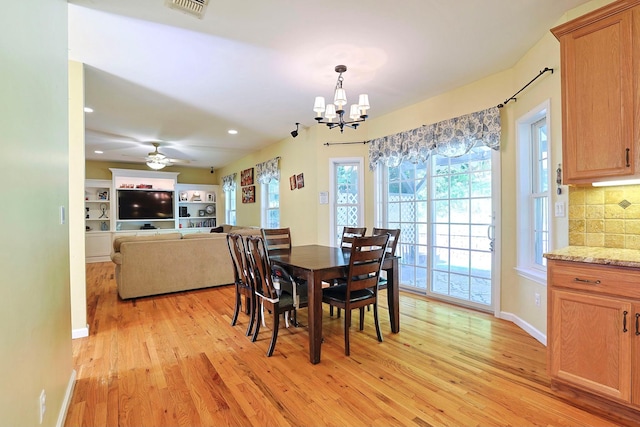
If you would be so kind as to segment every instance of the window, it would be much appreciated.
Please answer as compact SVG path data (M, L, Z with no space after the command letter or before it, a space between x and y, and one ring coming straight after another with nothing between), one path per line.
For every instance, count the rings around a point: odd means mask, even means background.
M279 180L277 180L272 178L268 184L262 184L262 220L261 220L263 228L280 228L279 195Z
M225 219L227 224L232 225L236 225L236 187L235 184L231 190L226 190L225 193L226 202L225 205Z
M518 265L517 270L524 276L542 283L546 283L546 260L542 255L549 250L550 229L549 206L550 201L549 186L549 172L550 168L548 130L547 124L548 102L533 110L518 121L518 192L519 196L518 211Z

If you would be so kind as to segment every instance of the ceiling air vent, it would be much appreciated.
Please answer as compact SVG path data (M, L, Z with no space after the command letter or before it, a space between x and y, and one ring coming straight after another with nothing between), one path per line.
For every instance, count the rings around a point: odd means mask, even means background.
M204 15L206 8L208 4L209 0L166 0L166 5L172 9L176 9L201 19Z

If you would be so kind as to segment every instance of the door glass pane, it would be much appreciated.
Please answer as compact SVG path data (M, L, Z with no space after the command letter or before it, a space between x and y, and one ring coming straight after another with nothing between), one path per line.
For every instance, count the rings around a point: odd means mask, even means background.
M352 227L361 226L359 223L361 210L360 203L359 163L344 162L335 164L334 169L334 177L336 185L335 192L334 225L335 223L334 237L337 245L340 241L344 227Z

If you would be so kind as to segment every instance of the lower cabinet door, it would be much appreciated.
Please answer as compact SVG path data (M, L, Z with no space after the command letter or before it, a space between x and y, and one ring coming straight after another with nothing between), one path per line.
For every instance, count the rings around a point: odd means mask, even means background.
M552 289L550 329L550 370L552 376L603 396L607 396L629 402L631 401L631 348L634 323L631 305L628 301L576 292Z
M98 260L102 261L109 260L111 245L111 233L107 232L102 233L97 233L87 234L85 240L85 254L87 261L94 261Z

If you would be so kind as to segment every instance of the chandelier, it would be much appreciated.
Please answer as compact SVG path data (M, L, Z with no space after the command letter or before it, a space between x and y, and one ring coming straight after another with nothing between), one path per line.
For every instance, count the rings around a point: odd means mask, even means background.
M331 129L339 126L341 134L345 126L356 129L360 123L365 121L367 117L367 111L370 107L367 94L360 94L358 104L351 104L348 119L349 120L345 120L345 109L347 102L346 91L342 88L343 78L342 74L348 69L345 65L337 65L334 70L339 74L335 88L334 99L334 103L325 105L325 98L321 96L316 96L313 110L317 113L315 119L318 123L325 124ZM332 121L337 117L337 122ZM324 112L324 118L321 116Z

